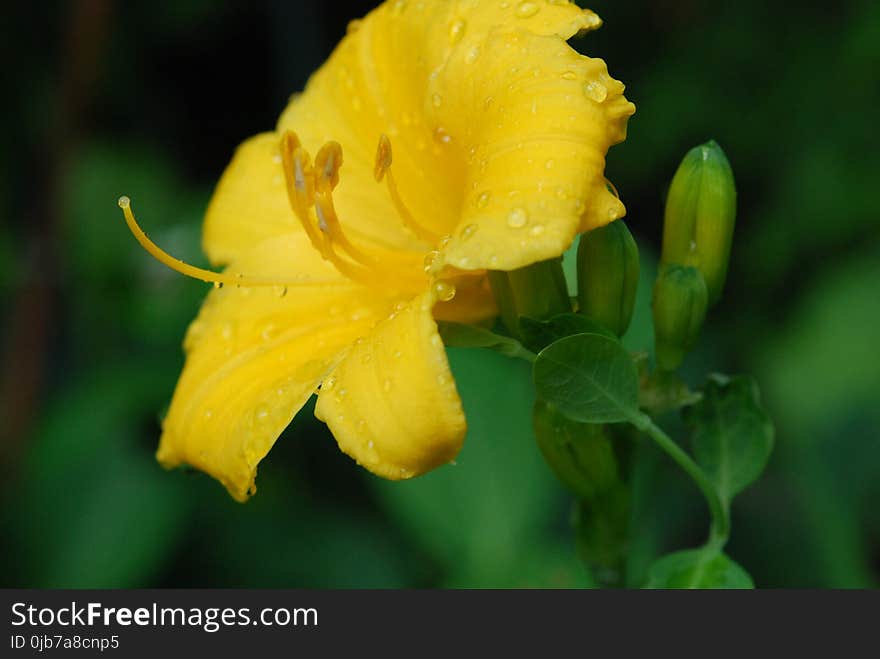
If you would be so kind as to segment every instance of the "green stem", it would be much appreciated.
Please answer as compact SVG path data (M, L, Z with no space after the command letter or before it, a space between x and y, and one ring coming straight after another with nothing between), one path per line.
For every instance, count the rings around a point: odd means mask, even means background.
M727 508L723 503L715 487L703 471L693 460L689 455L646 415L642 414L632 421L636 427L650 436L658 446L690 476L705 497L711 514L712 520L709 539L707 545L721 547L726 543L730 532L730 522Z

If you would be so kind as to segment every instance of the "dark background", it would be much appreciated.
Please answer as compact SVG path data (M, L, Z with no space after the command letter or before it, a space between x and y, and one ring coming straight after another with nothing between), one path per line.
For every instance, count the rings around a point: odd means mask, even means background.
M206 288L151 263L127 232L114 202L121 193L133 196L149 233L172 253L200 264L199 221L213 185L240 140L272 127L282 107L370 2L120 2L84 0L77 2L4 3L0 43L3 95L0 137L0 470L0 585L33 587L234 586L582 586L591 582L574 555L568 521L570 499L552 478L530 439L528 382L521 366L499 356L452 351L453 365L471 422L471 433L458 465L402 485L379 481L349 462L307 407L260 468L259 494L245 506L234 503L219 485L200 473L165 472L152 460L164 411L182 362L180 342ZM730 554L751 572L759 586L865 587L880 580L880 362L876 349L880 312L880 131L875 127L880 94L880 4L867 0L813 8L781 2L597 1L591 4L606 26L574 43L583 52L604 58L637 107L626 143L611 149L607 172L624 199L646 271L635 323L626 339L634 350L650 347L649 288L658 243L664 190L685 150L712 137L725 148L737 176L739 214L728 286L685 370L695 384L710 370L754 373L777 426L777 448L766 476L736 501ZM685 479L658 456L652 471L650 512L635 530L635 574L657 553L698 543L707 523L699 497Z

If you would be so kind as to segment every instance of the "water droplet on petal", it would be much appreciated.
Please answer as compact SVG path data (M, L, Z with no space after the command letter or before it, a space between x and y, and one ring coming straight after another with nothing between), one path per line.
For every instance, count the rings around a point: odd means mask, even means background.
M518 4L515 11L515 15L520 18L527 18L536 14L539 10L539 6L534 2L528 0L524 0Z
M574 80L578 77L576 73L572 71L566 71L561 74L561 78L568 80Z
M321 388L323 390L330 390L335 386L336 382L336 377L331 376L322 383Z
M487 206L491 196L490 192L482 192L478 197L476 203L477 207L481 209L485 208Z
M441 126L439 126L434 129L433 133L433 137L436 142L444 144L449 144L452 140L451 135Z
M468 52L465 57L465 63L471 64L475 62L478 58L480 54L480 50L479 46L473 46Z
M591 81L584 86L585 94L594 101L598 103L601 103L605 101L607 97L607 89L601 82Z
M528 219L527 212L522 208L517 207L511 210L507 217L507 224L512 228L520 228L526 225Z
M540 224L535 224L530 230L530 234L533 236L537 236L542 235L545 229L544 226Z
M545 168L549 170L553 168L555 164L555 161L551 158L552 159L548 159L545 163Z
M453 299L456 293L456 290L454 285L443 280L435 282L434 287L434 292L438 300L443 302L447 302Z
M455 44L459 42L464 35L466 24L463 19L457 19L451 23L449 29L449 40L451 44Z
M477 231L479 227L475 224L469 224L463 228L460 234L462 240L467 240L471 238Z
M424 259L424 271L427 273L435 272L440 264L441 260L440 251L434 250L427 253Z
M433 106L438 109L442 104L442 96L438 93L434 92L436 93L433 93L431 98Z

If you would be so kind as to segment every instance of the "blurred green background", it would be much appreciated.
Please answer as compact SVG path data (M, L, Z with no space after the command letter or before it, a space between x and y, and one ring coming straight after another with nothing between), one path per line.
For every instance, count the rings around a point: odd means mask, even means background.
M449 351L472 428L458 463L406 484L380 482L343 456L307 406L260 467L258 495L246 505L234 503L221 486L200 473L163 471L153 459L161 418L182 363L181 338L206 289L151 262L127 232L114 201L123 192L137 201L146 230L170 252L199 263L200 217L215 182L239 141L274 125L277 114L344 33L346 21L368 11L370 2L164 2L83 0L76 2L9 3L4 9L2 130L0 134L0 349L0 469L0 585L36 587L226 587L581 586L591 582L574 555L569 519L570 498L553 479L531 439L529 383L525 364L483 352ZM710 370L754 373L777 428L777 447L766 476L736 501L730 554L764 587L866 587L880 581L880 365L876 346L880 316L880 133L875 126L880 97L880 3L870 0L820 7L742 0L736 3L660 0L597 0L589 5L605 19L605 28L576 42L578 49L604 58L638 107L626 143L611 150L607 170L625 202L646 270L637 317L626 341L633 350L650 348L649 288L665 188L685 150L712 137L726 149L738 181L739 215L728 287L685 369L695 384ZM651 492L632 549L643 557L699 543L707 527L703 503L686 478L659 456L650 464Z

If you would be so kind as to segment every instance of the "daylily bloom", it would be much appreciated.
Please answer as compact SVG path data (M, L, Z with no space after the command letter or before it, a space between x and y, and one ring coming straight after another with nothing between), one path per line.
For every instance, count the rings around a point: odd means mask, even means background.
M486 281L486 270L511 270L561 255L578 234L623 216L623 204L607 188L603 170L607 148L625 138L626 120L635 110L602 60L581 56L566 43L569 37L602 24L597 15L566 1L401 1L387 2L351 26L331 56L283 111L275 131L258 135L242 143L220 181L205 216L203 246L212 264L227 266L221 274L191 267L164 254L138 229L126 199L120 200L130 227L150 253L177 270L216 284L185 337L186 362L165 421L157 459L168 468L186 463L217 477L238 501L253 493L257 464L319 386L315 415L328 425L342 450L377 475L392 479L411 478L454 459L467 431L464 415L435 320L475 323L498 314Z

